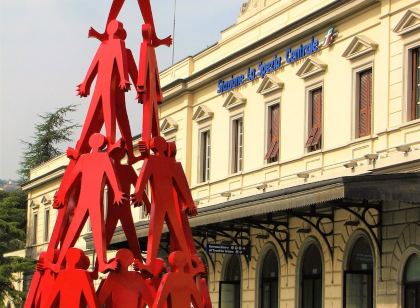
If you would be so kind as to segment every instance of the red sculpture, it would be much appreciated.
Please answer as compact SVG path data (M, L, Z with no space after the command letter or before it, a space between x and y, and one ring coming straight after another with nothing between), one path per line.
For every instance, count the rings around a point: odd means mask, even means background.
M88 141L92 149L91 153L81 155L71 173L64 189L64 193L68 192L73 184L77 183L80 176L80 189L79 200L75 209L74 217L73 217L60 249L59 255L55 265L50 267L56 272L58 272L66 254L68 249L74 245L82 230L89 214L96 252L98 257L99 271L103 272L116 269L117 263L115 260L106 264L106 245L104 235L104 219L103 202L102 198L103 194L106 176L114 193L114 205L121 206L125 197L119 187L114 168L107 152L100 152L106 147L106 141L105 137L99 134L93 134Z
M133 253L127 249L122 249L117 252L116 257L120 265L119 269L110 273L107 278L103 282L98 292L99 304L108 307L137 308L143 308L147 306L151 307L153 304L155 296L155 290L147 284L145 279L138 272L130 271L127 268L133 263L134 259Z
M145 22L142 28L143 41L140 46L140 57L138 69L131 51L125 47L126 32L121 22L116 20L125 0L113 0L106 26L106 33L100 33L91 27L88 37L95 37L100 41L100 45L83 82L77 88L79 97L88 96L93 82L96 77L95 88L80 138L74 148L68 148L67 155L70 159L59 188L55 196L53 206L59 211L47 251L41 253L24 308L53 307L125 307L212 308L205 278L207 271L197 252L187 217L198 214L181 164L176 161L176 143L167 143L160 135L158 106L163 100L156 57L155 48L161 45L171 46L172 40L170 36L162 40L157 37L149 0L137 0ZM125 92L130 89L129 76L133 83L143 108L142 139L139 143L140 156L134 156L132 135L125 103ZM146 259L144 263L131 211L129 196L131 187L136 187L131 199L135 207L143 204L150 218ZM81 250L73 248L89 216L95 251L94 255L97 259L92 273L88 272L90 261ZM107 262L107 250L119 221L126 237L129 249L120 249L114 258ZM169 269L158 255L164 221L169 228L170 244ZM96 296L91 279L98 279L98 272L108 273L108 277L101 283ZM132 165L139 160L145 160L138 177ZM105 185L108 187L108 203L104 204ZM122 138L116 141L117 124ZM105 136L99 134L105 125ZM127 270L132 263L135 271ZM151 193L149 202L146 189ZM107 216L103 215L107 206ZM127 165L123 162L127 156Z
M152 307L155 308L161 308L168 304L168 308L187 308L191 307L191 303L197 308L203 307L200 295L193 279L193 275L189 274L184 271L187 261L186 255L183 253L178 251L176 252L172 252L169 257L169 263L172 271L165 275L158 290L158 296Z
M61 308L68 308L81 307L85 303L91 308L99 307L98 301L96 297L91 278L85 267L90 265L86 261L86 257L81 249L71 248L67 251L66 258L66 268L59 273L55 282L51 289L48 301L45 305L40 307L43 308L51 307L56 305Z

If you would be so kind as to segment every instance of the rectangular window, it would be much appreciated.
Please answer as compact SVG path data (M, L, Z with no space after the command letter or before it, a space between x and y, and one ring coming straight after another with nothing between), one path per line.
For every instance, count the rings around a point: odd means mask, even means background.
M313 90L309 91L309 106L308 111L309 109L308 138L306 143L306 147L309 151L313 151L321 149L322 144L322 86Z
M49 239L49 229L50 217L50 213L49 209L47 209L45 210L44 225L44 242L47 242Z
M241 172L243 169L243 118L241 117L242 118L237 118L232 121L232 165L231 172L234 173Z
M32 244L35 245L37 244L37 234L38 218L38 214L34 214L33 217L33 223L32 236L33 234L32 239Z
M275 104L268 107L267 136L267 151L265 157L268 163L270 163L278 161L279 155L279 104Z
M411 50L411 76L410 99L410 106L409 110L410 116L410 120L420 119L420 47Z
M210 177L210 153L211 155L210 131L208 130L200 132L200 154L199 158L200 162L199 171L199 182L204 182L209 181Z
M357 131L356 133L357 137L362 137L367 136L371 134L371 116L372 94L372 68L370 68L357 73Z

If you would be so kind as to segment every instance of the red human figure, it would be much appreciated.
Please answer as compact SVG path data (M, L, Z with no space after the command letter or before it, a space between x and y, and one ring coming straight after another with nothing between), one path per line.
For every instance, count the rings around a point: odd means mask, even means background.
M111 272L100 288L98 295L100 306L105 305L105 307L122 308L143 308L147 306L151 307L154 301L155 295L155 291L148 285L143 277L138 273L133 271L129 271L128 267L133 263L134 259L133 253L127 249L122 249L117 252L116 257L121 267L116 271Z
M77 91L81 97L85 97L89 95L91 85L96 76L96 83L95 88L79 141L77 143L75 150L69 149L66 154L75 158L86 149L89 137L94 133L99 132L104 123L109 145L115 144L116 132L116 92L129 90L128 68L125 44L123 38L125 32L121 23L113 19L108 25L107 28L108 39L102 42L91 64L84 80L78 87Z
M55 274L50 270L44 268L44 262L48 262L47 260L49 256L47 252L42 252L39 257L36 267L36 270L33 276L24 306L24 308L37 308L41 306L45 303L48 298L48 294L55 280Z
M108 190L108 210L105 225L106 248L111 241L118 222L120 221L123 230L127 239L130 248L137 260L141 260L142 259L140 246L138 240L130 207L130 200L124 198L122 205L118 207L113 205L114 195L113 190ZM121 164L121 160L125 157L126 151L120 147L116 147L110 154L113 159L115 172L122 192L128 196L130 192L131 185L135 186L137 179L137 174L131 165L127 165ZM149 204L147 196L145 192L143 192L143 202ZM94 277L96 277L97 272L97 268L95 266Z
M116 89L116 118L118 125L120 129L121 135L125 142L128 154L128 160L129 164L132 164L139 160L134 156L132 140L132 136L127 113L125 98L125 91L119 90L121 89ZM138 75L137 66L133 55L131 50L126 48L125 52L126 54L128 70L128 74L134 85L138 79ZM102 41L107 38L99 34L95 29L91 28L90 32L90 36ZM125 30L121 28L120 32L120 36L122 40L126 39L127 35Z
M162 101L162 91L160 85L159 75L155 51L151 41L152 31L150 24L143 24L142 29L143 41L140 47L139 74L137 83L136 85L140 100L143 104L143 113L142 140L147 144L149 144L151 138L156 137L160 135L160 130L158 112L158 106Z
M74 185L72 191L68 195L67 201L64 197L61 199L60 195L64 188L67 184L69 175L74 166L76 162L75 160L71 160L67 168L63 177L62 182L58 191L54 198L53 207L59 211L57 217L48 246L47 252L49 256L49 260L55 261L54 252L62 243L63 241L75 209L80 190L78 183Z
M80 156L68 179L67 185L64 189L65 194L72 190L72 184L77 183L80 176L80 192L75 212L62 244L58 259L52 268L57 273L63 261L68 249L74 245L89 215L91 223L95 249L98 257L98 265L99 271L104 272L110 269L115 270L118 264L115 260L106 264L106 250L104 222L104 213L102 199L106 177L114 194L114 204L121 205L124 199L124 195L119 186L111 160L108 153L99 151L104 149L106 145L106 140L104 136L98 133L92 135L89 140L89 144L93 152Z
M153 16L151 7L150 0L137 0L140 8L141 13L146 24L150 24L152 29L151 34L151 40L155 48L161 45L165 45L169 46L172 44L172 40L171 35L163 39L159 39L156 34ZM117 18L125 1L126 0L113 0L113 2L108 16L107 25L113 20ZM89 36L98 36L98 34L95 30L91 28L89 32ZM99 34L100 37L104 37L107 35L105 34Z
M96 296L92 281L88 272L85 270L86 266L86 257L81 249L73 248L69 248L66 254L66 268L59 273L53 286L48 300L45 305L41 306L41 308L47 308L52 307L56 304L61 308L68 308L81 307L87 304L89 308L99 308L99 305Z
M165 307L166 303L168 308L190 308L192 304L196 308L202 308L202 306L200 295L194 282L193 276L185 271L185 268L187 264L187 260L186 256L183 252L177 251L171 253L168 258L171 269L171 272L165 274L159 287L155 301L152 307L155 308L160 308Z
M152 194L152 203L150 215L150 224L148 236L147 257L146 264L142 265L138 264L140 270L145 270L150 272L157 257L158 253L164 220L165 220L169 227L171 235L175 236L177 242L181 250L189 256L189 248L181 225L177 208L177 200L174 200L174 190L183 186L178 184L183 173L179 174L182 170L179 169L176 162L171 158L166 156L167 150L167 142L161 137L154 137L150 143L150 147L155 153L155 155L151 155L145 159L141 172L137 181L135 191L132 196L132 200L134 204L142 202L142 193L149 182ZM196 211L195 203L189 203L186 209L192 213ZM177 190L179 198L187 200L188 198L183 190ZM191 259L187 258L188 268L192 268Z

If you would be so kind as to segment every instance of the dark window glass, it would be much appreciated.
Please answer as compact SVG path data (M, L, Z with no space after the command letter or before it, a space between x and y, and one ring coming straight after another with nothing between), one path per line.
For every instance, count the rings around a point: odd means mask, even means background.
M415 308L420 307L420 255L412 255L408 261L405 270L404 280L405 296L405 303L404 307L409 308Z
M260 307L265 308L270 308L278 306L278 281L279 277L278 262L276 254L272 251L267 253L264 259L263 267L262 271L261 284L260 288L261 300Z
M37 244L37 235L38 219L38 214L34 214L33 217L33 232L32 243L33 245Z
M49 210L45 210L44 225L44 242L47 242L49 239L49 228L50 216L50 212Z
M219 297L219 308L240 308L240 295L241 273L240 258L234 254L229 261L226 267L224 278L224 281L220 281L219 288L220 288Z
M344 274L345 278L344 295L345 293L345 308L368 308L373 307L373 256L371 248L367 240L361 237L355 244L352 249L347 269Z
M305 254L303 260L301 279L301 308L322 308L322 261L319 249L314 244L310 245Z
M411 97L410 106L410 120L420 119L420 48L416 48L411 50L411 86L410 93Z

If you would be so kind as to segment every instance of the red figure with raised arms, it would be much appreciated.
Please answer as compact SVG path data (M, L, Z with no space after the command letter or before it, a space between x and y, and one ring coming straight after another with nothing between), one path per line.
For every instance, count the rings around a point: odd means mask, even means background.
M170 234L175 237L177 243L180 249L189 256L189 248L180 219L178 198L187 201L183 210L192 214L196 214L196 207L193 201L189 199L190 193L185 192L183 188L183 173L173 158L167 156L168 149L167 142L161 137L154 137L150 143L151 148L156 154L145 158L142 169L136 184L136 188L132 198L134 204L142 203L142 194L149 181L152 193L152 202L148 238L147 257L146 264L137 264L140 270L145 270L150 272L154 268L153 263L157 257L158 253L163 225L165 219L170 230ZM190 270L192 268L191 259L187 257L187 262Z
M121 89L116 89L116 117L118 125L120 128L121 135L125 142L128 153L128 160L129 164L133 164L140 159L134 157L132 140L132 136L127 113L125 97L125 91L119 90ZM125 52L125 56L127 60L128 74L133 84L136 84L138 79L138 73L136 63L133 55L130 49L126 48ZM105 37L104 37L91 27L90 33L90 37L94 37L102 41ZM120 33L121 40L125 40L127 35L125 30L121 28Z
M107 152L100 152L106 147L106 140L104 136L98 133L92 135L89 140L89 144L92 149L91 153L81 155L68 178L67 186L64 189L64 193L71 191L73 184L80 182L80 193L74 215L72 219L61 248L56 264L52 268L57 273L68 249L74 245L82 230L89 214L95 247L98 258L98 265L99 271L103 272L116 269L117 263L115 260L108 264L106 262L106 250L104 222L104 213L102 199L106 178L114 194L114 204L121 206L124 199L124 195L119 186L111 160Z
M169 261L171 272L165 274L159 287L155 301L152 307L155 308L163 308L166 304L168 308L188 308L192 307L199 308L204 308L192 274L185 272L187 261L186 255L183 252L177 251L171 253L169 256Z
M89 308L99 308L99 305L96 296L92 281L88 272L85 270L87 262L86 257L81 249L73 248L69 248L66 254L66 268L59 273L53 286L47 303L40 308L46 308L55 307L56 303L61 308L67 308L82 307L81 303L87 304Z
M129 271L128 267L133 263L134 259L133 253L127 249L122 249L117 252L116 257L121 267L116 271L111 272L101 286L98 295L100 305L105 305L105 307L138 308L151 307L153 304L155 296L155 291L148 285L143 277L138 273L133 271Z
M137 0L140 8L141 13L143 17L145 24L149 24L152 28L151 33L151 41L153 47L157 47L161 45L165 45L169 46L172 44L172 40L171 35L163 39L159 39L156 34L154 21L151 7L150 0ZM107 25L113 20L117 19L125 0L113 0L113 2L108 16ZM102 40L106 38L106 34L100 34L95 30L92 27L89 31L89 37L94 36L99 38Z
M139 74L136 86L140 100L143 104L143 113L142 140L147 144L149 144L151 138L156 137L160 135L160 130L158 112L158 106L162 101L162 91L160 86L160 82L155 51L151 41L152 32L152 28L150 24L143 24L142 29L143 41L140 47Z
M68 156L77 158L80 153L85 153L89 137L94 133L98 133L105 123L106 135L109 145L114 145L116 137L116 96L118 91L129 91L128 68L125 43L123 39L126 34L121 23L113 19L107 26L108 39L102 42L91 64L84 80L78 87L78 94L82 97L88 96L92 82L97 76L95 88L79 141L77 143L75 150L69 149L67 152ZM123 134L129 134L124 131Z

